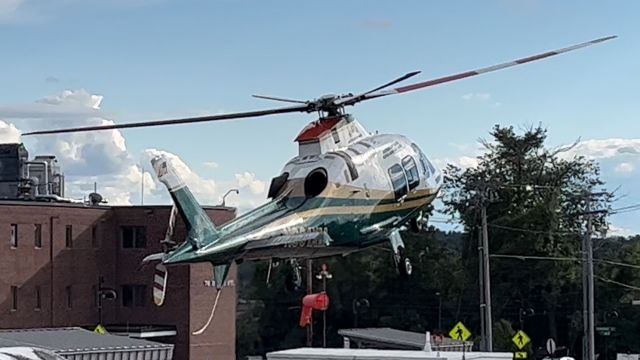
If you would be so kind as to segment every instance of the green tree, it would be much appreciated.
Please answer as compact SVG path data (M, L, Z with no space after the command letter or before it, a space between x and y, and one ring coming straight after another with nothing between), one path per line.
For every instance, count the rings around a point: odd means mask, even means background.
M589 209L608 209L612 196L605 193L595 196L586 196L604 185L599 176L599 168L596 163L580 156L567 159L562 157L563 149L553 151L545 147L546 131L540 127L528 129L519 136L512 127L495 126L491 133L492 141L482 141L486 151L479 157L477 167L462 169L449 165L445 170L446 181L443 201L449 214L460 219L468 233L477 234L480 224L479 209L486 206L491 254L519 254L544 257L579 257L584 214ZM558 314L571 314L580 304L580 267L577 263L556 261L521 262L505 259L494 259L491 266L493 313L495 319L505 318L512 321L519 328L524 326L526 310L531 309L537 314L545 314L546 319L537 318L537 323L546 322L546 329L539 326L527 330L538 338L549 336L558 338L559 321L566 322L567 318ZM595 232L605 232L607 225L604 216L595 216L594 223ZM564 335L564 341L571 341Z

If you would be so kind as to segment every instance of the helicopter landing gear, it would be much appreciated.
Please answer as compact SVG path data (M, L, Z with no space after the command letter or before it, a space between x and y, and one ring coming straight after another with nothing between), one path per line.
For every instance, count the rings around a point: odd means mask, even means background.
M414 233L419 233L423 231L427 223L427 218L425 218L422 211L420 211L418 215L410 220L409 224L410 226L410 230Z
M297 291L301 289L303 280L302 273L302 267L299 263L297 259L290 259L285 261L290 265L290 270L288 267L282 270L286 272L285 275L285 287L288 291L293 292ZM268 266L266 284L270 287L271 276L272 270L280 265L283 260L275 258L271 258Z
M290 259L289 262L291 266L291 271L286 274L285 282L285 286L288 291L294 292L300 289L302 285L302 268L297 259Z
M402 277L409 277L412 272L412 265L410 259L406 257L404 244L399 232L399 230L394 230L390 233L389 238L394 253L393 258L396 269Z

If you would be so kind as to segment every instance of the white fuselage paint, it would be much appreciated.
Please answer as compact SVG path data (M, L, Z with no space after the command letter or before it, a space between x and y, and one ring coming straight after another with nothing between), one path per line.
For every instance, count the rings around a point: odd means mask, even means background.
M356 120L352 120L348 123L342 121L336 125L340 138L337 144L330 132L320 139L321 148L329 150L320 153L300 155L293 158L285 165L281 173L289 173L289 179L304 179L313 169L324 168L327 172L330 184L345 185L382 191L394 191L388 171L395 164L402 164L402 160L408 156L415 161L420 178L419 186L412 191L431 190L436 191L442 184L442 177L440 172L421 151L418 146L405 136L391 134L369 135L363 136L364 129ZM343 158L333 153L340 150L351 158L358 174L357 179L352 179L347 162ZM341 135L350 133L359 135L348 137ZM354 129L354 131L344 130L340 129Z
M363 136L364 128L353 119L336 124L339 134L356 134L353 136L342 138L336 143L331 133L321 139L321 148L330 150L324 153L299 155L287 162L282 171L289 173L289 181L304 180L313 169L322 168L326 170L330 186L317 196L325 196L331 187L339 187L345 185L369 193L366 197L377 198L393 196L394 190L388 170L396 164L402 165L402 160L411 157L416 165L419 177L419 184L408 192L409 194L426 190L430 193L436 193L442 185L442 176L440 172L421 151L418 146L405 136L389 134L371 135ZM214 244L197 251L202 255L231 249L248 241L296 233L305 231L299 226L304 224L305 219L299 214L294 213L222 244ZM357 178L353 179L346 160L334 152L343 152L349 156L358 174ZM339 131L346 125L351 125L351 129Z

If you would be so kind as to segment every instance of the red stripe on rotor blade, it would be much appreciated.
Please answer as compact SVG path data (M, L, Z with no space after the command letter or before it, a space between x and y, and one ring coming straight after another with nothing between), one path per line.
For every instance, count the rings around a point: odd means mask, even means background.
M166 276L166 271L161 271L157 269L156 268L155 275L156 275L160 276L164 278L165 274Z
M559 54L559 53L555 51L545 53L528 57L514 61L515 63L522 64L533 61L549 57L555 55Z
M154 285L154 289L161 290L159 291L164 291L164 286L163 288L162 284L155 283Z

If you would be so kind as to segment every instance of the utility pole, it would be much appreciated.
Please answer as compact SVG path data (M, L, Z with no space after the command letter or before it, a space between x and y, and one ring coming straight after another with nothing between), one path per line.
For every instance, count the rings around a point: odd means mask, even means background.
M486 351L491 352L493 351L492 332L492 308L491 304L490 281L489 247L488 243L488 239L487 216L486 209L485 192L481 196L482 203L481 204L482 243L482 248L483 256L482 260L483 268L483 280L485 308L485 314L484 318L485 328L485 345Z
M594 301L594 277L593 264L592 229L592 225L591 196L596 194L588 193L586 203L586 230L583 242L583 314L585 351L583 357L586 360L595 360L595 339Z
M478 257L479 273L478 277L479 281L480 313L481 330L480 345L480 349L483 351L487 351L486 344L486 338L485 311L486 305L484 299L484 284L483 280L484 276L483 247L483 242L482 229L478 226Z

